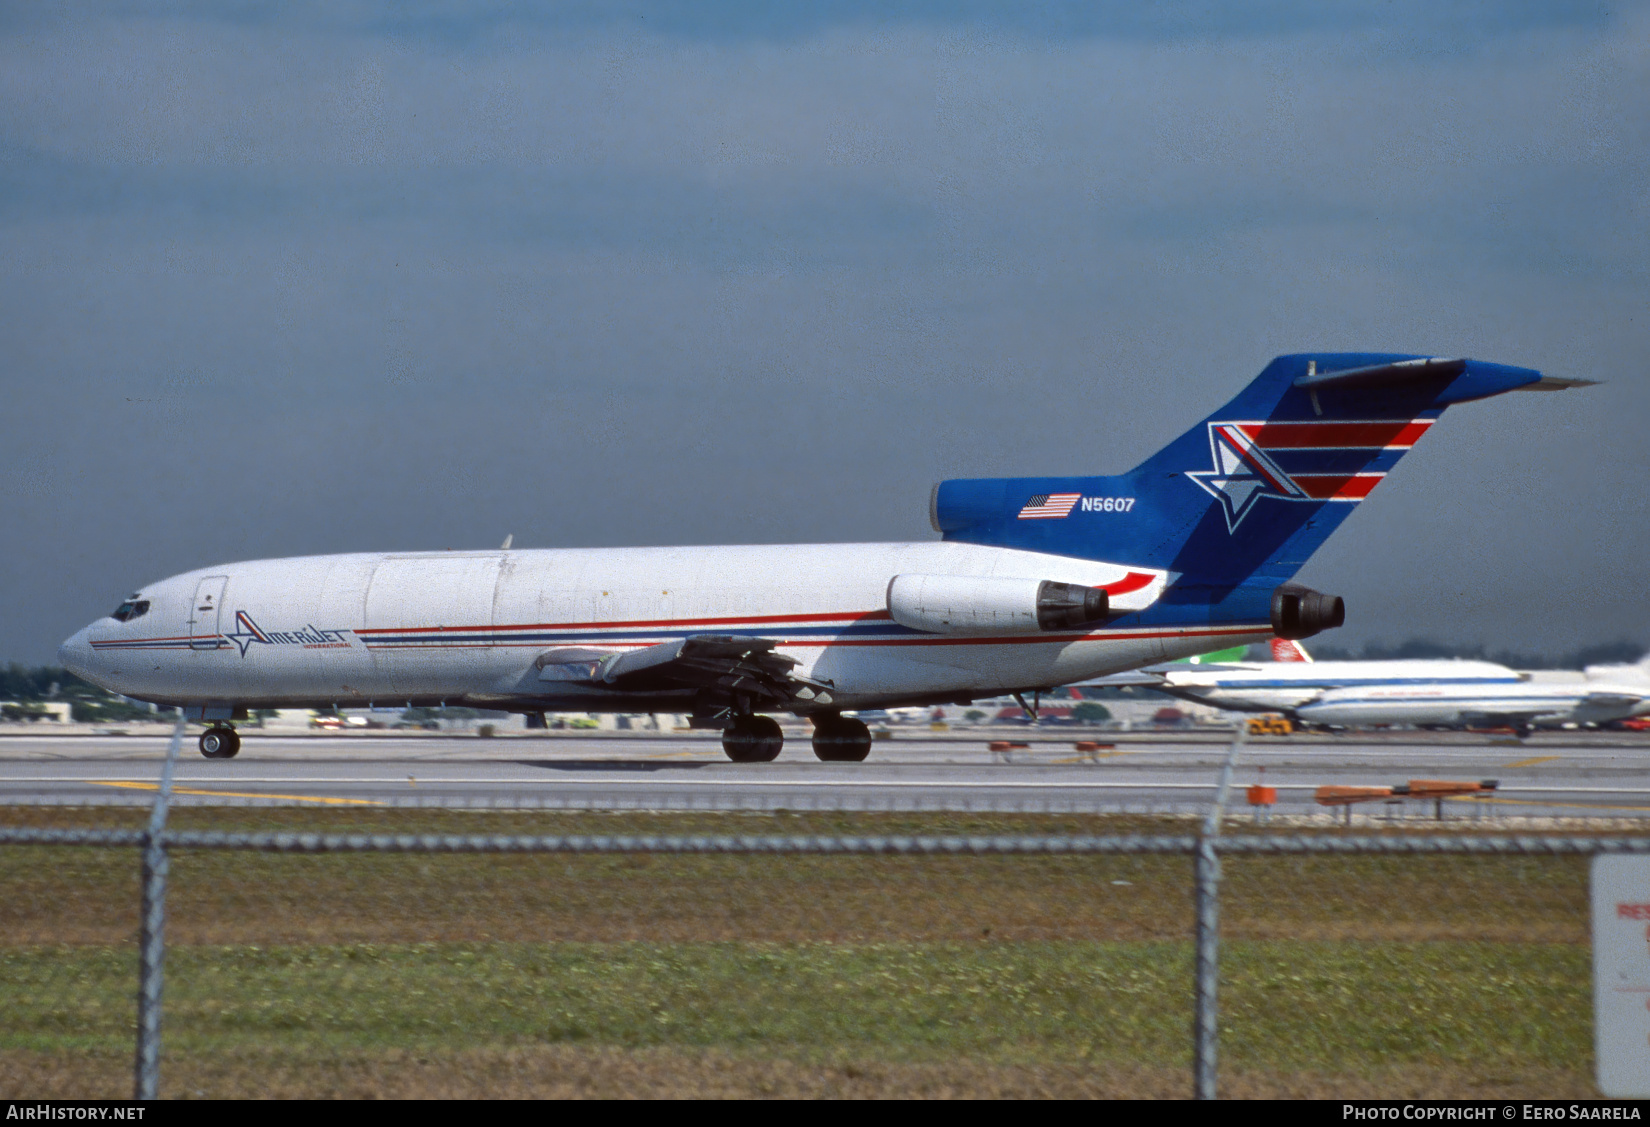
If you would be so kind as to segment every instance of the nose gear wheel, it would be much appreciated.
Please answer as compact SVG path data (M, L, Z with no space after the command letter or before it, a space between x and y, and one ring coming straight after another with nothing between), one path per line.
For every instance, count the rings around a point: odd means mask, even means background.
M207 759L230 759L235 757L240 750L241 742L239 735L232 727L212 727L200 735L198 744L200 752Z

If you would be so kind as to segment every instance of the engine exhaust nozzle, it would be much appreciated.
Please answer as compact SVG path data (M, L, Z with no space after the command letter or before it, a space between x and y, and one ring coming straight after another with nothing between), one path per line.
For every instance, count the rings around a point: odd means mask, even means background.
M1324 630L1342 626L1345 621L1345 607L1343 598L1326 595L1298 584L1283 584L1274 589L1271 604L1271 626L1277 637L1290 640L1299 640L1314 636Z

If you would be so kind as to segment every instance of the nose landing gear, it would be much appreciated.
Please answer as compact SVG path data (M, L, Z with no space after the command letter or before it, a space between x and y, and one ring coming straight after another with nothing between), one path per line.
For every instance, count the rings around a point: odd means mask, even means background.
M198 742L200 753L207 759L230 759L235 757L240 749L241 743L239 735L232 727L222 726L215 726L202 733Z

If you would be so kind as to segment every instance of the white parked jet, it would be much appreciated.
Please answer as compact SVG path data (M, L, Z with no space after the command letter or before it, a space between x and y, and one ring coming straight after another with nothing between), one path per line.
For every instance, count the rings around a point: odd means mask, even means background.
M1466 660L1407 660L1313 661L1296 641L1273 639L1273 662L1208 662L1156 666L1139 672L1103 679L1100 684L1142 686L1191 701L1234 711L1273 712L1300 715L1297 710L1323 700L1333 690L1448 686L1462 691L1482 686L1521 685L1525 680L1519 673L1496 663Z
M1604 723L1650 713L1650 684L1639 667L1614 667L1640 673L1635 678L1610 679L1595 675L1567 681L1538 680L1526 675L1516 684L1473 684L1463 683L1395 684L1330 690L1294 711L1305 722L1340 727L1402 725L1447 727L1509 725L1525 736L1533 726Z
M699 726L722 728L725 752L736 761L771 761L782 747L775 711L812 717L814 751L823 760L863 760L872 744L865 725L841 711L953 701L1032 691L1270 636L1301 638L1344 621L1342 601L1290 583L1291 576L1450 405L1524 388L1555 389L1586 383L1484 362L1369 353L1282 356L1227 405L1124 476L943 481L931 496L931 520L943 539L919 543L362 554L213 565L148 585L64 643L59 660L87 681L214 722L199 744L207 757L233 757L240 743L231 723L254 708L457 704L514 711L690 712Z
M1334 690L1295 711L1304 722L1340 727L1401 725L1449 727L1507 725L1526 735L1532 726L1603 723L1650 713L1650 686L1600 683L1555 683L1529 681L1516 686L1492 685L1471 688L1443 685Z

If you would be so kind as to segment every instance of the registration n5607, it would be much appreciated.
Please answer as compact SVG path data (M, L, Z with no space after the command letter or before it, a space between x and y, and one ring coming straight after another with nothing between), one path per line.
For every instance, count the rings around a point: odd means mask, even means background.
M1125 513L1131 510L1137 499L1133 497L1086 497L1081 498L1080 507L1081 511L1090 512Z

